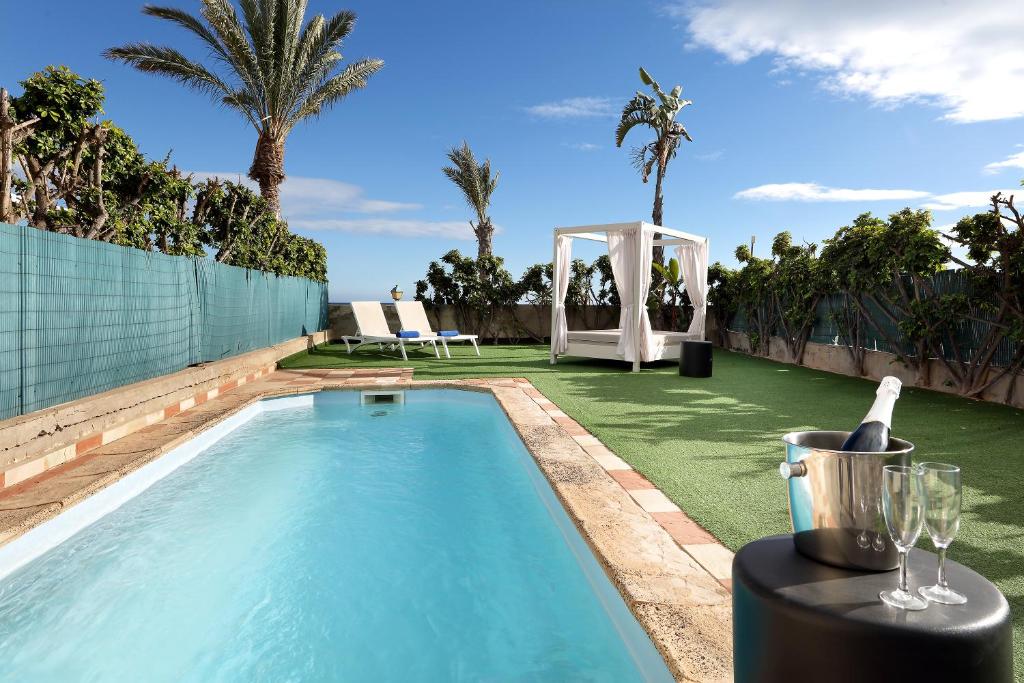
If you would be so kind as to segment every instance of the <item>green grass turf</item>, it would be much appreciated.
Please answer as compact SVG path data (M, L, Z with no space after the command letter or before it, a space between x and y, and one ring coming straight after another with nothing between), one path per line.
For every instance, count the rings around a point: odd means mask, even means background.
M482 346L480 359L467 347L453 345L452 360L436 360L430 352L413 351L408 362L368 346L349 356L342 345L326 345L281 361L282 368L414 367L416 380L505 376L525 376L550 399L673 499L682 509L733 550L756 538L790 531L785 487L776 469L784 454L781 436L790 431L821 429L853 429L872 402L877 383L717 350L713 379L679 378L676 364L656 364L638 373L629 373L625 364L583 359L563 359L551 367L546 346ZM1019 677L1024 669L1024 412L1004 406L971 401L926 390L905 387L895 409L893 434L916 444L915 461L933 460L960 464L964 473L964 510L961 531L948 554L994 581L1010 600L1015 622L1015 667Z

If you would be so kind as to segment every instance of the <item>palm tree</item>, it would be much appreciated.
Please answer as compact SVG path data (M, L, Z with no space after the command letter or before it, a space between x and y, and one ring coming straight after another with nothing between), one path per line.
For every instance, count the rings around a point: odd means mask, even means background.
M447 155L453 166L444 167L442 171L462 192L466 201L476 214L476 223L469 221L478 242L478 258L492 255L492 242L494 231L494 226L487 212L491 201L491 196L496 188L500 174L491 172L490 160L486 159L483 163L478 163L467 142L463 142L462 147L453 147Z
M685 283L683 279L679 261L675 258L669 258L667 266L657 261L652 263L652 269L661 276L661 281L656 288L658 293L662 295L667 294L670 298L668 303L670 330L676 331L677 325L679 308L685 289Z
M669 94L664 93L659 84L641 67L639 72L641 81L652 88L658 99L638 91L634 97L625 105L615 132L616 146L621 147L627 134L636 126L646 126L654 130L656 136L653 141L632 150L634 164L641 174L643 182L647 183L652 170L656 172L655 195L651 221L658 226L662 225L663 213L663 184L669 161L674 158L683 138L692 141L684 126L675 120L678 113L693 102L681 98L682 86L677 85ZM663 247L655 247L654 260L660 264L663 260Z
M130 64L143 71L161 74L219 99L222 104L241 113L259 134L249 175L258 185L271 210L280 214L279 186L284 181L284 152L287 135L302 119L314 118L353 91L365 87L367 80L384 66L380 59L364 59L350 64L339 72L342 55L337 51L354 26L355 14L345 10L328 19L318 14L304 24L307 0L239 0L241 18L230 0L201 0L200 18L179 9L146 5L143 13L178 24L199 38L209 49L213 58L213 67L191 60L175 48L144 43L132 43L105 51L105 57Z

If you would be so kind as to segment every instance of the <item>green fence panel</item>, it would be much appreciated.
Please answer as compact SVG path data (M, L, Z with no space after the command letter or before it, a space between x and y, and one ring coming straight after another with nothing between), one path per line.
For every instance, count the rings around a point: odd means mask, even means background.
M189 260L34 229L3 226L4 233L20 233L18 284L18 366L20 391L18 412L24 413L181 369L198 359L194 335L195 283Z
M0 223L0 418L20 414L22 405L21 392L21 238L20 232Z
M327 328L327 284L228 266L203 258L175 257L23 227L0 224L0 420L182 369L197 362L217 360Z
M198 278L202 295L201 307L203 316L202 333L203 360L209 361L227 357L266 345L266 335L255 332L257 338L252 338L264 311L256 309L257 299L249 271L241 268L220 268L214 263L201 262L197 266Z
M196 265L202 298L202 338L203 360L211 361L267 346L327 328L327 285L302 278L283 277L263 272L219 264L204 260L197 260Z

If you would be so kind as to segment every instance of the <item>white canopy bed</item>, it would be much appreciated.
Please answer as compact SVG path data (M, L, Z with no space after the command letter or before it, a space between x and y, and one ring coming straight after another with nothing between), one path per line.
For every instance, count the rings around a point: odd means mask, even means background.
M640 363L668 358L679 359L681 341L703 340L705 332L708 254L708 238L642 222L559 228L554 229L553 292L551 350L551 363L555 364L559 355L623 360L632 363L633 372L639 371ZM614 278L621 304L619 328L610 330L572 331L567 329L565 307L574 238L607 243ZM646 304L651 284L653 250L654 246L675 247L675 255L679 262L686 291L694 308L694 316L686 333L652 330ZM659 239L653 239L656 232L663 236Z

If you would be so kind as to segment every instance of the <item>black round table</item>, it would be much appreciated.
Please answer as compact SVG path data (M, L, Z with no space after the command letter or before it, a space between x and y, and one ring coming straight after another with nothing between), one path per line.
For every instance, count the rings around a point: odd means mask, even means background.
M832 567L805 557L796 552L791 535L769 537L747 544L734 556L733 568L734 670L736 683L863 682L876 683L949 682L1013 683L1012 637L1009 606L1001 592L988 580L964 566L947 560L947 576L950 586L969 597L967 605L951 606L932 603L923 611L903 611L880 602L878 592L895 587L898 572L866 572ZM908 560L908 582L911 590L935 583L937 562L935 554L915 548Z

